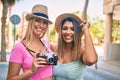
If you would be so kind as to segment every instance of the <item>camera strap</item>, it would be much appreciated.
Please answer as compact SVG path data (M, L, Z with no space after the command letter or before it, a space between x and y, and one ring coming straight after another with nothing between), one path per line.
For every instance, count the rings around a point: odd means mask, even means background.
M23 44L27 51L33 56L33 54L32 53L37 53L34 50L29 49L28 47L26 47L26 45L22 42L23 45ZM45 49L48 53L49 51L46 46L45 43L40 40L41 43L42 43L42 45L45 47ZM32 53L31 52L32 52Z
M26 47L26 45L22 42L23 45L23 44L27 51L33 56L33 54L32 53L37 53L34 51L30 49L28 47ZM31 52L33 52L31 53Z

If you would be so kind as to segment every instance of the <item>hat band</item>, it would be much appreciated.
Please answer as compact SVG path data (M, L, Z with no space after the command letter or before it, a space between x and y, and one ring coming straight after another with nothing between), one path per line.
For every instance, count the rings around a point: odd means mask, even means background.
M46 14L40 13L32 13L37 16L41 16L47 18L48 20L48 16Z

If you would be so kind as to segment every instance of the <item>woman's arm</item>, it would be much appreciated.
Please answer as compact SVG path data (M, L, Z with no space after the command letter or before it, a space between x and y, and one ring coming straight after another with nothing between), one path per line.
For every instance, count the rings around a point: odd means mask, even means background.
M83 21L81 24L83 33L85 38L85 47L82 57L83 63L87 65L91 65L97 62L98 58L97 54L95 49L90 35L88 27L89 28L90 27L90 23L86 21Z
M20 75L19 74L21 68L21 64L13 63L14 62L9 62L8 74L7 75L7 80L27 80L29 76L30 77L32 75L32 71L30 70L29 70L24 73Z
M45 63L44 64L46 63L46 59L38 57L40 58L38 58L37 59L36 54L34 54L34 59L32 63L33 63L31 68L25 72L21 74L19 74L21 68L21 64L10 62L9 65L8 71L7 80L27 80L31 75L37 71L38 67L42 67L46 66L41 64Z

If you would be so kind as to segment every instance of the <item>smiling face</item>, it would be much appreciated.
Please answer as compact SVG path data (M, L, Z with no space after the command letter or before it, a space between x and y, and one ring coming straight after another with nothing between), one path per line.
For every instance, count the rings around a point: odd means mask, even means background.
M67 43L72 43L74 38L74 26L72 22L68 21L67 21L63 24L62 29L62 36L63 40Z
M33 33L37 36L41 37L44 36L45 33L48 27L48 21L44 20L45 19L35 18L34 20L34 24L33 27L34 25L33 29Z

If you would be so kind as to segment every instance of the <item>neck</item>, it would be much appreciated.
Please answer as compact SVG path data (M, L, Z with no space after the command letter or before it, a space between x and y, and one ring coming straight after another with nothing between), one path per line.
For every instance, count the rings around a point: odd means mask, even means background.
M69 50L73 49L72 48L72 44L65 44L64 47L64 49Z
M40 38L33 38L33 40L32 41L36 43L40 42Z
M66 55L70 55L72 52L72 45L70 44L66 44L68 45L64 44L66 45L63 47L63 53L61 54Z
M25 43L27 47L31 44L40 44L41 42L40 43L40 38L35 36L33 37L32 38L32 39L25 41L23 42Z

